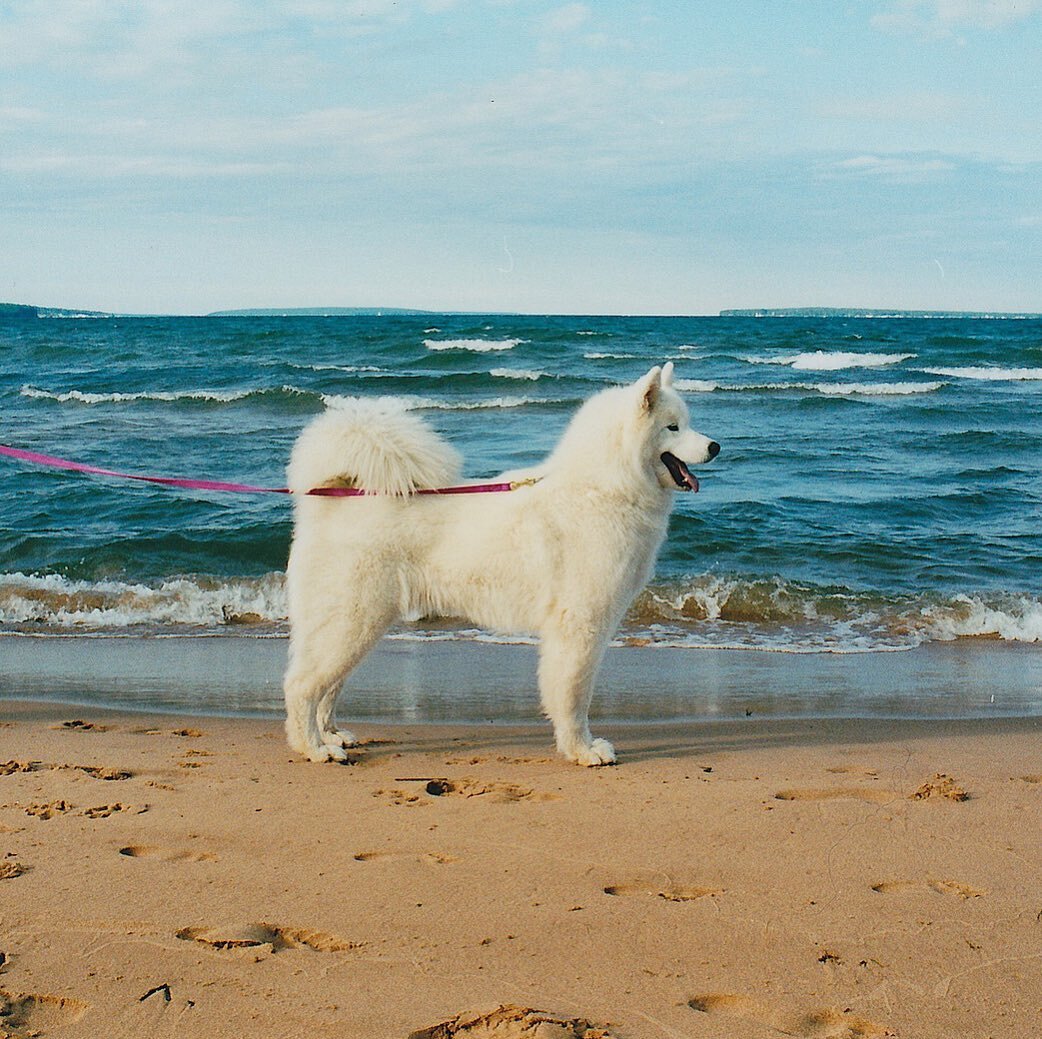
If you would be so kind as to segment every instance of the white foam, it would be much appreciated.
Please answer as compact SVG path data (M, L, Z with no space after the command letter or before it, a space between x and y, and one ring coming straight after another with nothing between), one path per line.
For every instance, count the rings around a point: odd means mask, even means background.
M172 578L153 585L118 581L78 581L55 575L39 576L14 573L0 576L0 624L41 623L62 628L119 629L137 625L181 625L210 628L224 626L247 617L256 623L285 621L287 610L282 574L270 574L257 579L241 578L222 581L212 579Z
M585 359L595 360L606 359L635 359L637 355L626 353L588 352L583 355Z
M856 368L874 368L891 366L916 357L915 353L888 354L884 353L862 353L843 351L816 351L784 356L755 356L744 358L748 363L789 366L795 370L822 371L835 371Z
M928 374L933 374L947 377L987 381L1035 381L1042 380L1042 368L1006 368L987 366L969 367L937 368L922 369Z
M492 352L509 350L529 341L518 338L510 338L498 340L469 339L438 340L426 339L423 344L428 350L437 351L444 351L449 350L475 352Z
M547 374L543 372L523 369L495 368L489 372L493 377L520 380L536 381Z
M1042 602L1027 596L1018 596L1000 604L988 604L977 596L956 595L951 603L926 608L922 611L927 635L932 639L946 641L968 637L993 637L1005 641L1035 643L1042 641Z
M847 383L841 384L793 382L789 383L726 384L705 380L682 380L674 381L675 388L682 392L696 392L759 393L803 391L831 396L903 396L933 393L944 387L948 383L938 382L880 383Z
M522 396L503 396L478 400L452 401L416 396L405 396L394 398L408 410L468 411L475 410L509 409L533 405L550 405L575 403L569 399L559 398L537 398ZM325 395L322 399L328 408L340 408L353 398L334 395Z
M88 405L141 402L145 401L170 403L186 400L207 401L221 403L231 403L271 391L263 389L230 390L226 391L212 390L117 392L102 393L74 390L62 392L49 391L26 385L20 389L20 395L27 398L49 400L61 403L77 403ZM285 384L278 389L282 392L302 395L308 392Z
M722 388L718 382L706 380L676 379L673 384L674 388L680 392L693 392L697 393L712 392Z
M892 383L870 384L855 383L845 384L811 384L804 387L826 395L855 396L902 396L934 393L945 386L945 382L910 382L908 383Z

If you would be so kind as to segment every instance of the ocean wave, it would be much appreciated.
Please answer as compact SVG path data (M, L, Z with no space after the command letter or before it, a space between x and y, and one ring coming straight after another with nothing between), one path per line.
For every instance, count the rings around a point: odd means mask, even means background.
M772 393L805 392L830 396L903 396L935 393L947 384L943 382L869 383L807 383L801 382L745 384L726 384L708 380L681 380L674 381L674 386L682 392Z
M1037 381L1042 380L1042 368L1005 368L988 366L968 367L932 368L921 369L926 373L945 377L984 381Z
M538 371L522 369L496 368L491 370L489 374L494 377L516 380L521 380L536 381L541 378L548 377L548 373Z
M26 398L87 405L116 404L148 402L173 403L183 402L230 403L271 396L285 395L299 397L310 396L312 392L287 385L277 387L231 390L138 391L131 392L50 391L24 384L19 394Z
M543 398L523 396L503 396L474 400L449 400L406 395L393 398L403 404L407 410L425 410L458 411L509 409L531 406L557 406L577 403L573 398ZM354 398L335 395L323 395L322 399L328 408L341 408Z
M909 382L907 383L888 383L878 384L862 383L840 384L815 384L809 387L819 393L829 395L854 396L902 396L934 393L946 386L945 382Z
M681 580L654 583L638 596L617 634L616 644L696 648L737 648L781 652L862 652L907 650L926 643L979 637L1013 644L1042 643L1042 598L1022 593L893 595L786 580L777 576L758 578L736 575L705 574ZM0 574L0 626L8 631L40 633L103 632L285 634L287 627L287 605L283 574L274 572L258 577L178 576L152 582L117 580L77 580L58 575ZM398 631L397 637L530 642L529 636L508 636L422 619Z
M223 579L200 577L178 577L151 584L115 580L83 581L50 574L41 576L13 573L0 576L0 625L52 629L119 630L140 627L152 629L176 626L207 629L264 625L285 622L287 611L282 574L270 574L260 578Z
M695 393L712 392L727 387L722 387L718 382L707 380L675 379L673 385L678 392L691 392Z
M275 361L261 362L266 366L286 366L297 370L312 371L316 372L333 371L349 374L370 373L384 374L393 376L399 374L380 367L368 364L356 365L343 365L328 363L302 363L279 360Z
M616 359L623 360L636 359L638 355L630 353L589 352L583 354L584 358L590 360L601 360Z
M783 356L751 356L743 359L749 363L787 366L795 370L820 371L835 371L856 368L875 368L891 366L916 357L915 353L861 353L845 351L819 351Z
M529 341L521 338L509 338L494 340L467 338L463 339L441 340L425 339L424 346L429 350L438 351L494 352L510 350Z
M732 576L704 575L684 582L649 587L638 597L626 621L629 628L658 643L681 645L845 652L910 649L925 643L966 638L986 638L1015 643L1042 642L1042 599L1022 594L976 594L887 596L883 594L817 586L776 577L757 579Z

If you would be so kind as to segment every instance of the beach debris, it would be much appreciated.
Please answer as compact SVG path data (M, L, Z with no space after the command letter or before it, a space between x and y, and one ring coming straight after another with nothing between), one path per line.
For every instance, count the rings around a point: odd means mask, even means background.
M0 863L0 880L11 879L22 875L28 871L28 867L17 861ZM5 961L0 958L0 965ZM0 953L0 957L4 955Z
M909 797L914 800L923 800L931 798L938 798L961 802L968 800L970 794L950 776L944 773L936 773L924 783Z
M164 1002L169 1003L172 998L169 983L163 983L150 989L141 996L138 1001L143 1002L147 1000L154 995L162 992Z
M561 1039L612 1039L611 1034L603 1027L581 1018L568 1018L520 1006L503 1004L492 1009L465 1012L453 1018L410 1033L407 1039L451 1039L456 1036L463 1036L469 1039Z

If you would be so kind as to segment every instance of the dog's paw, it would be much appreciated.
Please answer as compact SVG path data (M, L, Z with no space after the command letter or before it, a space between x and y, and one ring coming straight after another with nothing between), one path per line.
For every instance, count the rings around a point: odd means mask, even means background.
M307 750L304 753L308 760L315 763L321 763L329 761L342 762L348 760L348 756L343 747L336 745L322 744Z
M592 767L615 764L616 760L616 753L611 743L603 739L595 739L588 746L579 748L574 757L576 763L588 767Z
M353 747L358 745L358 741L354 734L346 730L340 729L323 731L321 735L323 743L327 746L342 747Z

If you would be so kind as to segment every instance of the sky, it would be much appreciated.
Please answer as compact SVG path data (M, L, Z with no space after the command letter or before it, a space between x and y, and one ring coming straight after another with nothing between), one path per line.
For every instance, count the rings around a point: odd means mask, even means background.
M189 314L243 307L372 306L531 313L712 314L723 308L803 305L1042 312L1042 0L598 0L590 3L499 0L4 0L0 5L0 301L124 312Z

